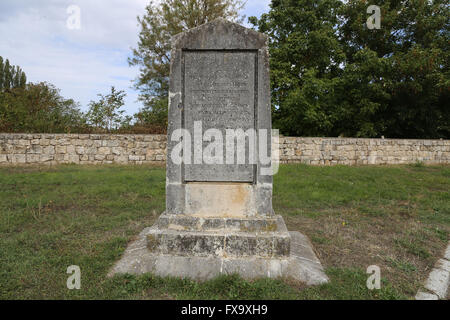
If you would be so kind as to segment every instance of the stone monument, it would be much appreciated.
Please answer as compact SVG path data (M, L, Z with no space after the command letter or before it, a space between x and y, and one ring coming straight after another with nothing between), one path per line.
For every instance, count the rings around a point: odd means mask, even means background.
M269 78L269 61L266 35L222 19L218 19L175 36L172 41L168 122L168 140L166 182L166 210L152 227L145 229L136 241L130 244L123 257L111 270L110 275L117 273L141 273L150 272L163 276L169 275L204 280L223 274L237 273L246 278L269 277L291 277L311 285L328 281L308 239L299 232L288 232L282 217L274 214L272 207L272 157L271 112Z

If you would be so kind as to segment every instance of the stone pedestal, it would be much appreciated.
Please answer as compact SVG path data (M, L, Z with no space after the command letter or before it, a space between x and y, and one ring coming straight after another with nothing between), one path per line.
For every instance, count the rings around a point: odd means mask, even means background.
M169 254L183 256L230 258L257 257L266 258L287 258L290 254L290 236L281 216L277 216L265 218L207 218L178 215L171 215L163 214L153 228L150 229L146 235L147 247L152 253L161 254Z
M222 274L238 273L246 278L265 277L290 277L311 284L325 283L327 279L308 239L299 233L289 233L281 216L275 215L272 208L272 143L269 68L267 36L222 19L217 20L175 36L172 41L168 122L168 142L166 184L166 210L153 227L144 230L137 241L128 248L123 258L113 269L110 274L121 272L135 273L152 272L156 274L186 277L202 280Z
M151 273L162 277L169 276L188 278L200 281L208 280L223 274L238 274L246 279L255 279L264 277L273 278L287 278L302 282L308 285L316 285L327 283L328 279L320 262L317 258L307 237L298 232L289 232L290 251L287 256L270 258L253 255L237 257L230 257L223 255L181 255L156 253L148 249L148 235L153 236L157 227L153 226L142 231L138 238L129 245L121 259L113 267L108 276L125 273L138 275L146 273Z

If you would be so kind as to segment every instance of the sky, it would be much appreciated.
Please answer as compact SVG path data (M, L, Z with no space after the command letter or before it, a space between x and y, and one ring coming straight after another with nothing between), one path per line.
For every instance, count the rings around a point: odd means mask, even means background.
M137 100L138 92L132 88L132 81L138 74L138 67L129 67L127 60L131 55L131 49L137 46L139 28L135 17L143 15L150 0L0 0L0 57L8 58L11 64L20 66L26 74L29 82L47 81L61 90L61 95L66 98L71 98L80 103L81 110L86 111L91 100L98 100L97 93L108 94L112 85L127 93L124 109L129 116L138 111L142 104ZM259 16L263 13L268 12L270 0L248 0L242 13L246 16ZM76 12L70 6L78 6L80 22L77 26Z

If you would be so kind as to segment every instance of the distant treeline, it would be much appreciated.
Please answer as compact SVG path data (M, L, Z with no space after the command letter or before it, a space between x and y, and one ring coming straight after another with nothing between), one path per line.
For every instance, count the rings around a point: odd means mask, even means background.
M4 60L0 55L0 90L6 89L17 88L24 88L26 84L26 75L19 66L14 66L10 65L9 59Z
M252 22L260 32L266 33L270 38L272 100L273 112L273 126L286 135L301 136L387 137L392 138L450 138L450 8L448 0L410 0L406 1L392 0L363 1L359 0L272 0L270 11L259 19L251 18ZM373 23L376 18L380 25Z
M105 95L99 94L99 101L90 101L89 110L85 113L80 110L79 104L72 99L66 99L60 95L60 90L48 82L32 83L27 83L25 74L19 66L11 66L9 60L0 57L0 132L15 133L103 133L107 132L122 133L165 133L165 125L146 124L141 113L136 113L133 117L124 115L123 108L125 93L112 87L111 92Z

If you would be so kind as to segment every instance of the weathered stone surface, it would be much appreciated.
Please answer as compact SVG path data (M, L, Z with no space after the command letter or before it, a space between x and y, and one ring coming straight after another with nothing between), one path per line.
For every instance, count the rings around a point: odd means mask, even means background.
M184 213L199 216L209 217L216 216L228 216L241 217L254 216L257 214L256 209L255 197L253 192L254 188L251 184L245 183L187 183L185 186L185 196L186 200L185 204Z
M280 230L284 232L286 229L282 219L278 216L257 218L259 217L244 218L222 217L211 217L207 218L189 215L176 215L162 214L159 218L156 224L158 228L163 229L165 228L174 230L195 231L210 231L224 229L230 231L253 232L267 232Z
M185 129L191 134L192 164L186 163L182 165L167 160L166 209L168 214L214 214L208 201L198 201L199 192L208 193L198 185L191 186L189 182L231 182L248 183L243 189L242 200L232 208L218 204L218 214L223 214L223 209L228 210L227 214L243 215L272 215L271 191L272 175L263 176L258 168L263 166L261 162L250 163L248 142L245 149L246 156L243 164L226 164L224 149L220 164L206 164L201 154L207 142L196 144L195 139L199 131L203 132L212 128L220 131L225 140L225 129L235 130L264 129L270 135L271 123L267 36L222 19L217 20L175 36L172 40L168 132L168 156L176 148L179 142L170 138L176 130ZM201 130L194 124L201 120ZM257 204L256 201L263 198L268 200ZM206 198L212 199L214 195L209 193ZM270 137L266 140L270 147Z
M84 134L75 135L71 134L0 134L0 165L6 165L41 164L50 165L64 163L97 164L105 163L104 161L114 162L124 164L132 163L149 164L162 164L165 162L166 146L166 136L150 135L143 136L135 135L106 135ZM150 153L156 155L152 158L146 159L143 155ZM148 142L141 142L138 149L135 145L138 140ZM157 140L156 145L150 141ZM130 160L129 155L134 155ZM124 143L123 139L129 141Z
M416 294L415 299L416 300L439 300L439 297L437 295L421 291L420 291Z
M147 235L152 232L152 228L145 228L135 241L129 244L121 260L117 262L109 272L108 276L125 273L140 274L149 272L161 276L174 276L202 281L211 279L221 274L230 274L237 273L247 279L252 279L265 277L274 278L289 278L306 283L308 285L316 285L328 282L328 278L314 253L309 240L303 235L298 232L290 232L291 238L291 248L289 257L268 259L254 256L248 257L198 256L165 255L152 253L147 247Z
M450 283L450 261L444 259L440 259L430 273L428 278L425 284L425 288L431 292L435 294L441 299L446 299L448 290Z
M156 226L147 235L148 248L155 253L181 255L235 257L254 256L270 258L275 257L288 257L290 250L290 238L281 215L265 223L266 227L261 226L264 219L244 219L246 220L223 218L204 219L187 216L180 219L172 218L168 215L163 214L162 222L157 222ZM240 226L227 228L228 221L233 221ZM215 221L221 220L222 223L217 223L212 226L204 221ZM177 219L178 223L174 223Z
M446 260L450 261L450 241L447 247L445 252L444 257Z
M184 63L184 94L185 100L183 104L184 122L183 126L194 136L194 125L195 121L201 121L203 133L210 128L220 130L225 138L227 128L248 130L256 127L255 116L255 89L257 89L256 76L257 64L256 66L257 51L244 52L240 51L217 51L215 47L210 51L205 50L181 51ZM254 166L250 164L235 165L213 164L186 164L184 168L185 172L184 181L211 181L254 182ZM222 162L225 163L225 154L223 150ZM203 150L209 142L203 142Z
M188 163L177 163L170 158L167 162L166 185L166 215L179 215L205 218L209 223L215 217L243 219L273 216L272 202L272 176L262 176L260 168L264 166L257 157L256 162L250 162L250 147L248 139L244 147L244 162L227 162L225 146L231 147L225 140L229 130L245 132L249 130L265 130L267 142L270 147L271 121L267 40L266 36L219 18L212 22L174 37L172 41L168 138L168 154L172 155L178 144L172 135L182 129L186 130L192 138L187 145L192 152ZM243 231L229 230L225 223L213 231L174 229L171 223L167 228L156 229L149 237L149 248L162 254L212 256L247 256L272 257L286 255L289 251L290 237L286 230L256 233ZM222 135L217 158L214 164L207 164L202 154L211 141L205 141L203 133L214 129ZM233 143L233 152L237 154L237 143Z

